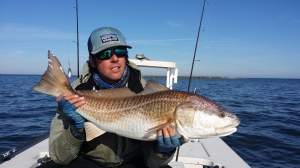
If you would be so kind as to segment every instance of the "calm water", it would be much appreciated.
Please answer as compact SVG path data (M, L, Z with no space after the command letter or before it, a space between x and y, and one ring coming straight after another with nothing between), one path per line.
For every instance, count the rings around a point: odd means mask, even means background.
M192 79L191 90L197 87L197 93L207 97L223 106L237 115L242 120L237 132L222 139L248 163L252 167L300 167L300 80L292 79ZM32 139L48 131L49 131L50 123L56 111L56 105L55 98L34 91L30 88L38 82L41 76L19 75L0 75L0 136L0 154L19 146ZM173 89L187 91L188 79L180 78L177 84L174 84ZM155 80L165 84L165 79L159 78L152 78Z

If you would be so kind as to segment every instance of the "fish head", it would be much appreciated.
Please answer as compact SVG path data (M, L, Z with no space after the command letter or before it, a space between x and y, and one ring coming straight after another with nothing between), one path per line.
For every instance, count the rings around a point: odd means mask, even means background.
M176 109L174 118L175 118L177 130L179 134L190 139L197 139L213 137L217 137L226 136L231 134L237 131L236 125L237 126L241 123L238 117L224 108L212 101L206 98L201 96L194 95L188 97L186 101L178 105Z

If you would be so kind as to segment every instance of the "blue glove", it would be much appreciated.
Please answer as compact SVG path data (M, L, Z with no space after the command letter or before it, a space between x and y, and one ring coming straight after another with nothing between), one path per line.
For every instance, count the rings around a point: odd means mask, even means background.
M75 113L76 108L74 104L72 104L63 97L60 101L57 102L61 103L62 107L64 113L73 120L77 129L82 129L84 127L84 123L85 121L76 111Z
M185 143L185 142L182 137L180 138L177 137L177 135L172 136L169 138L165 138L161 135L162 136L158 136L157 140L158 140L157 148L160 153L169 153L175 149L175 148L180 146Z

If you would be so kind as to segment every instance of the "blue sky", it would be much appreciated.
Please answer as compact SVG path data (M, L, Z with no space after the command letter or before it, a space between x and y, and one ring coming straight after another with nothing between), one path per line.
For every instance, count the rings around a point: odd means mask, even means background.
M296 0L225 0L207 0L197 51L196 60L193 75L237 77L282 78L300 78L300 1ZM87 40L91 32L98 27L109 26L117 28L122 32L133 49L129 50L129 58L134 58L136 54L143 54L153 60L169 61L176 62L180 75L189 75L191 66L202 9L203 0L154 0L148 1L126 0L78 0L79 6L79 33L80 55L80 72L84 61L88 59ZM76 23L75 0L30 0L26 1L20 0L0 0L0 74L42 74L47 68L47 51L51 50L58 58L66 71L70 60L73 73L77 73L77 58L76 42ZM165 70L155 70L143 69L143 74L150 75L165 75Z

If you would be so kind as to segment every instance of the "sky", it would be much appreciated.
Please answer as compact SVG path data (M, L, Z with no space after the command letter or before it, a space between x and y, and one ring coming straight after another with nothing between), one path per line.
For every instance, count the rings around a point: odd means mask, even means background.
M196 50L196 60L194 65L193 76L216 76L254 78L300 78L300 1L296 0L207 0L204 12L198 44ZM78 0L79 40L79 51L80 72L84 63L88 58L87 41L90 34L94 29L107 26L119 29L125 37L127 43L133 47L129 52L129 59L135 59L135 54L143 54L152 60L161 61L175 62L178 69L178 75L190 75L202 10L204 0L154 0L148 1L126 0ZM76 0L0 0L0 74L43 74L47 67L47 53L49 49L59 59L66 72L69 62L74 75L77 75L76 4ZM166 71L162 69L154 69L142 68L142 74L147 75L165 75Z

